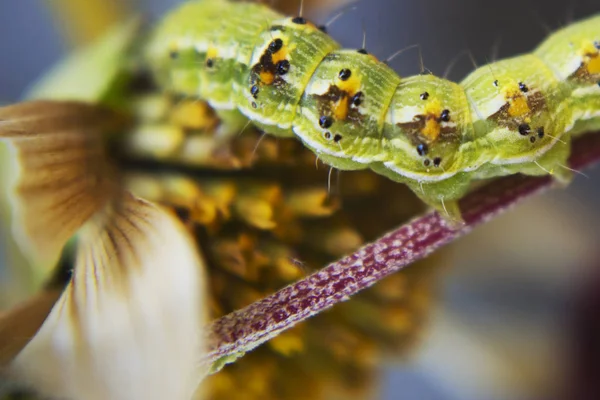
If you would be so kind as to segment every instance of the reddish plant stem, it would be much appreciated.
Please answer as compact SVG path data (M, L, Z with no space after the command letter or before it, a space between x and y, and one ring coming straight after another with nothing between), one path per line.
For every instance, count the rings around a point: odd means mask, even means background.
M491 219L524 199L551 187L553 182L549 176L539 177L529 177L515 175L496 180L468 195L460 203L466 224L458 229L451 229L436 212L428 213L385 235L376 241L299 281L282 289L275 293L244 308L214 321L209 327L213 345L202 361L211 363L221 358L248 351L295 324L332 306L337 303L348 299L358 292L372 285L389 274L396 272L408 265L423 258L445 245L466 234L474 227ZM574 141L570 166L578 170L589 166L600 160L600 133L587 135Z

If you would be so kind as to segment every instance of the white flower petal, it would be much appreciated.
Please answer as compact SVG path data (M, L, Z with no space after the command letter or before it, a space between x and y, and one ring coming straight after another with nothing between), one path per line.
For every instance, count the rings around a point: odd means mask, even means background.
M76 400L115 399L189 399L205 371L197 369L202 347L200 330L205 318L203 266L191 237L175 216L157 206L127 194L124 200L92 219L79 233L76 264L71 282L38 333L13 362L12 371L16 377L47 394Z

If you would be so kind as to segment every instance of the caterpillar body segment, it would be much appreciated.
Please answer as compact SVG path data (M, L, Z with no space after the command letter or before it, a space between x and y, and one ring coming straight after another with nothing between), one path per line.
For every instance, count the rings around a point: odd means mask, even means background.
M544 61L553 71L568 93L568 100L561 105L560 112L572 113L573 133L584 132L578 126L587 130L596 129L600 124L600 14L566 27L550 35L533 53Z
M293 22L292 18L281 17L281 19L274 20L261 35L250 62L250 76L241 76L241 83L238 88L240 104L239 108L242 113L253 121L260 128L270 133L293 136L292 126L297 117L301 99L314 72L328 54L339 48L338 44L311 24Z
M187 2L166 18L148 43L146 59L163 89L180 94L204 99L222 115L233 133L248 120L266 132L282 136L297 136L326 163L343 170L370 168L394 180L407 184L419 197L455 221L461 220L457 202L468 191L472 181L517 173L532 175L552 174L563 183L571 179L571 171L566 168L571 134L600 127L600 14L566 27L552 35L532 53L492 63L476 69L459 84L429 74L401 78L384 63L362 50L344 50L325 33L302 17L288 18L274 12L264 5L213 0Z
M294 133L324 161L339 169L362 169L374 162L385 160L382 138L386 115L397 87L401 80L391 69L370 55L360 53L355 50L337 50L327 55L314 72L303 94L294 124Z
M243 78L248 76L250 60L257 45L257 41L265 26L265 21L276 20L280 15L263 6L252 3L231 4L225 1L206 0L185 3L165 18L156 31L153 39L147 49L146 58L155 74L155 78L159 85L170 91L187 96L205 99L212 107L226 117L225 121L243 120L242 115L238 110L238 103L248 101L239 87Z

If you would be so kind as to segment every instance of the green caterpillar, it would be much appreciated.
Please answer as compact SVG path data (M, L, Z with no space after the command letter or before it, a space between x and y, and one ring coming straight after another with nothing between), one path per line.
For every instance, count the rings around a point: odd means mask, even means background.
M401 78L391 69L364 50L345 50L322 30L302 17L287 18L260 4L230 2L223 0L200 0L186 3L167 16L149 40L144 56L158 83L165 90L206 100L221 116L228 131L236 133L248 120L267 133L283 136L296 136L323 161L340 170L371 169L392 179L406 184L424 201L455 221L461 220L457 201L465 195L473 181L517 173L532 175L552 174L564 184L572 178L572 172L567 166L571 135L585 130L600 129L600 14L571 25L553 34L532 53L492 63L478 68L459 84L431 75Z

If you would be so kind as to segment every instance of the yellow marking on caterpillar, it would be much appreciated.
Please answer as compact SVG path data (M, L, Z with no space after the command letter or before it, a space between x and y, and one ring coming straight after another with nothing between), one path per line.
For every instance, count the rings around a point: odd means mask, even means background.
M288 59L289 54L296 46L289 46L285 44L287 42L287 38L274 38L273 40L277 39L281 39L284 44L277 52L271 55L272 63L276 65L280 61ZM261 71L259 75L261 82L267 85L271 85L275 80L276 74L270 71Z
M346 96L343 96L338 100L333 108L333 115L336 120L345 120L347 117L349 109L349 101L359 90L361 86L361 78L353 74L349 79L343 80L338 78L336 84L338 88L342 91L346 93Z
M218 49L214 47L210 46L212 47L209 47L206 54L206 58L209 59L214 59L218 57Z
M589 57L591 58L587 65L587 69L590 74L600 74L600 54L597 53L596 55Z
M348 112L348 104L349 98L348 96L344 96L339 100L338 101L333 108L333 115L336 120L344 120L347 118Z
M349 79L345 80L343 80L339 78L338 79L337 85L339 89L346 92L350 95L352 95L356 93L359 89L361 85L361 79L353 74Z
M505 98L509 104L508 113L511 117L519 117L527 114L531 112L527 101L527 97L521 92L517 84L511 84L504 88L503 90Z
M441 103L436 99L431 99L425 107L425 112L426 118L425 127L423 128L421 133L431 142L435 141L439 136L441 132L441 127L440 123L438 119L442 111Z
M591 41L585 41L580 50L580 54L582 57L586 66L587 71L591 74L596 74L600 73L600 51L596 47Z
M260 75L260 78L261 82L267 85L271 85L274 82L275 78L275 74L271 72L267 71L261 71L259 77Z
M509 112L510 116L515 117L526 115L531 111L528 105L527 100L524 95L519 97L515 98L509 100Z
M425 126L422 131L421 133L425 136L426 136L429 141L434 141L439 137L440 133L440 125L437 121L437 120L432 118L428 118L426 121Z
M289 54L293 49L293 48L285 44L284 44L279 51L278 51L272 55L272 59L274 64L276 64L280 61L285 60L288 58Z
M599 53L598 52L598 51L594 45L591 41L585 41L582 46L580 50L580 55L584 56L591 56Z

